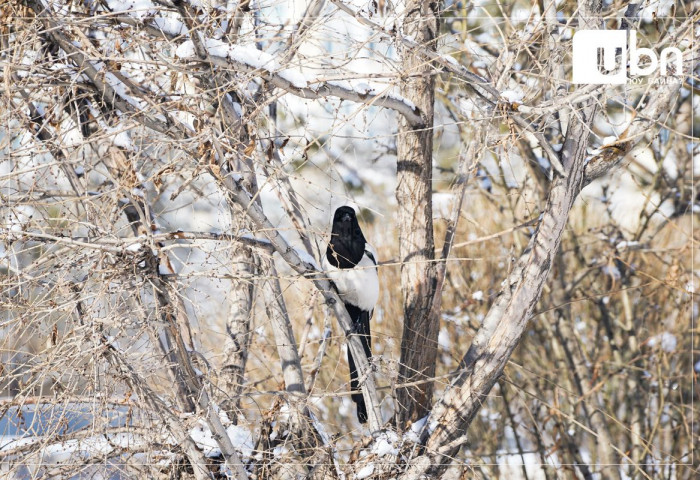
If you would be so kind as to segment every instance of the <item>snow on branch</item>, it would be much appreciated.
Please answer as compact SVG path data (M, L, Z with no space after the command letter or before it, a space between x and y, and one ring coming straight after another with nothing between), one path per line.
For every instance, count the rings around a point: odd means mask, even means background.
M277 58L252 46L233 45L216 39L198 37L197 41L187 40L177 48L176 55L183 59L190 59L228 68L240 72L256 74L276 87L302 98L317 99L331 96L367 105L375 105L394 110L404 116L411 126L419 128L424 124L421 114L413 103L390 91L391 87L371 87L365 84L352 85L347 82L325 82L307 78L301 71L289 68L281 68ZM47 33L56 43L90 79L104 99L122 112L131 114L137 120L149 128L164 133L173 128L184 132L186 127L173 119L162 107L157 108L158 113L154 114L147 111L153 108L131 84L122 72L110 72L102 62L91 61L62 28L62 24L36 0L27 1L47 28ZM130 3L120 6L115 1L108 4L122 15L140 23L154 14L151 2ZM186 30L181 22L159 16L152 19L152 27L169 36L183 34ZM200 42L206 50L206 59L197 47Z
M419 111L413 103L396 94L361 84L354 86L347 82L325 82L309 79L299 70L288 68L281 68L276 58L251 46L231 45L217 39L204 39L203 43L206 49L207 58L198 58L194 42L189 40L180 45L175 54L182 59L192 59L230 69L237 72L254 73L277 87L302 98L313 99L334 96L343 100L348 100L363 104L380 106L394 110L403 115L411 125L418 128L422 125L423 121Z
M174 122L161 108L155 115L148 112L150 105L133 93L137 90L129 85L129 81L122 72L116 74L107 70L106 66L103 62L95 61L90 61L88 57L65 32L62 24L53 19L56 17L37 0L27 0L27 4L33 9L46 28L46 33L68 56L72 61L90 80L99 93L103 100L121 112L130 114L137 120L149 128L159 132L165 133L174 128L185 134L185 127L179 123Z

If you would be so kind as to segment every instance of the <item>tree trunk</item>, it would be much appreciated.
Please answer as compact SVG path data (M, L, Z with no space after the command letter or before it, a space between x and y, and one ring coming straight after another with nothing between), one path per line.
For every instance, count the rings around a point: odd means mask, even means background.
M432 306L435 299L436 281L431 195L434 82L432 65L418 52L404 47L402 54L405 79L401 86L401 95L414 103L421 113L424 125L417 127L410 126L404 117L400 119L398 143L398 182L396 192L398 204L399 252L401 263L401 281L404 310L404 318L399 375L399 383L414 382L434 377L439 318ZM438 3L425 0L410 0L406 8L407 14L403 22L405 34L431 50L435 50L435 39L438 33ZM415 386L398 389L396 419L399 428L403 428L410 421L423 417L430 407L433 390L433 384L429 382Z

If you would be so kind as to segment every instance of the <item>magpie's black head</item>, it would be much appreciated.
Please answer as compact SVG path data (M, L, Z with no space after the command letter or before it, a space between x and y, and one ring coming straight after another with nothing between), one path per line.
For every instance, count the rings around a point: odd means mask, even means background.
M338 268L352 268L358 264L364 254L366 241L358 222L354 209L348 206L341 206L335 212L332 226L331 237L326 254L328 260L330 264Z

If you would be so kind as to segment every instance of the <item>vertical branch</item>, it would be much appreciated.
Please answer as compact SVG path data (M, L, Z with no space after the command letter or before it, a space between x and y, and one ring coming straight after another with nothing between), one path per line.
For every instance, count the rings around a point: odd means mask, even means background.
M271 259L266 267L270 277L265 283L263 291L268 316L272 323L272 327L282 368L286 392L305 394L305 387L301 362L286 305L283 297L277 271Z
M245 379L245 371L252 337L251 332L254 313L254 297L261 288L261 282L258 277L262 270L263 261L257 251L249 247L237 248L230 261L232 270L237 273L237 280L232 283L230 312L226 320L227 335L224 341L224 352L227 352L222 370L226 396L230 399L224 404L232 419L237 417L241 393ZM234 143L229 147L236 150L237 156L229 161L236 163L236 170L243 173L243 179L250 189L257 189L257 180L254 167L242 153L248 139L247 132L239 122L232 124L225 120L231 118L224 113L222 117L226 123L229 142ZM231 219L244 218L244 212L234 205L230 212ZM227 94L221 102L226 106L231 104ZM216 150L223 160L225 156L221 149ZM221 162L230 169L228 162ZM250 225L243 219L243 226ZM225 106L222 113L227 111Z
M587 365L586 359L582 357L579 346L575 344L576 337L571 321L572 316L570 306L573 300L565 285L566 273L566 263L560 251L556 258L561 291L563 295L558 294L557 289L553 290L553 304L565 306L556 308L555 329L557 338L551 341L560 343L573 379L573 385L580 397L584 399L584 382L588 383L590 389L590 369ZM592 393L590 397L597 405L593 411L589 412L585 402L582 402L582 408L591 428L597 435L596 450L600 464L609 467L604 469L606 477L613 478L620 478L620 471L614 464L619 463L612 450L609 430L603 414L604 403L599 393ZM582 465L578 467L588 468Z
M225 93L219 99L220 105L219 114L224 135L215 128L216 135L211 136L216 151L215 160L217 173L212 170L213 176L225 190L229 187L224 178L228 179L239 172L243 173L241 180L245 189L253 195L255 205L261 207L255 167L247 151L251 137L241 114L241 108L236 108L230 94ZM304 384L301 363L274 263L270 261L263 264L270 280L264 283L263 290L267 312L274 324L274 331L287 391L304 393ZM206 59L209 55L197 35L195 22L197 18L184 3L179 3L177 7L183 20L193 34L192 37L199 56ZM212 74L200 76L202 82L214 92L217 88L214 72L208 72ZM257 255L251 251L242 252L233 259L234 264L240 264ZM254 290L246 289L238 293L242 301L250 303ZM234 210L245 213L250 206L234 200ZM249 319L238 316L237 321L242 325L236 325L233 330L244 330ZM226 155L218 138L228 143L229 151L233 151L235 155ZM244 364L244 354L241 350L236 359L238 364ZM235 338L229 337L226 342L237 348ZM246 226L254 226L248 215L244 216ZM227 383L233 384L236 380L228 378Z
M504 406L513 434L518 452L520 456L522 463L521 467L524 480L529 480L528 473L527 473L525 456L520 437L517 430L518 426L514 415L511 411L511 405L508 396L505 382L499 382L499 389L501 393Z
M434 244L431 193L434 99L434 85L433 68L420 53L404 46L402 52L405 76L400 88L401 95L414 103L422 115L423 125L418 128L412 126L402 117L399 122L397 178L396 196L398 203L399 251L401 265L401 281L404 311L404 316L399 374L399 383L406 383L420 381L434 377L436 365L438 327L439 323L438 310L433 308L437 283L434 261ZM407 14L403 22L404 33L434 52L439 25L438 2L427 0L410 0L406 6ZM433 390L433 382L424 382L417 385L398 389L396 420L401 429L407 422L423 417L430 407Z
M214 438L222 453L226 466L230 468L236 478L241 479L248 478L243 465L221 420L217 406L212 403L208 394L194 368L180 333L177 320L173 314L173 304L166 284L154 277L157 300L160 308L160 313L166 322L166 330L174 343L173 350L177 362L175 367L184 380L190 397L200 408L204 414L206 422L213 434ZM157 265L153 270L158 271Z
M230 291L231 303L226 321L226 334L223 347L224 359L222 367L223 387L227 398L222 402L222 406L233 422L237 422L240 402L240 397L243 387L245 372L251 341L251 326L253 319L253 296L256 288L255 283L255 276L259 268L256 259L257 255L249 248L240 247L242 251L249 254L248 258L237 262L233 262L234 275L239 278Z
M131 194L130 190L137 175L125 152L116 147L111 147L103 160L108 173L125 197L120 203L123 207L123 211L135 236L144 235L151 233L152 218L147 215L146 203L141 199ZM153 294L161 308L157 309L157 314L161 315L161 319L165 325L168 318L178 319L182 332L189 332L189 325L184 316L186 311L175 291L176 303L172 303L162 298L170 291L171 287L160 274L161 257L152 249L148 254L150 270L148 273L153 283ZM168 361L167 372L176 389L176 402L183 411L193 412L196 405L189 392L181 369L177 367L178 361L174 349L175 342L168 329L160 329L154 336L158 339L156 346ZM169 267L167 256L163 256L165 262L164 267Z

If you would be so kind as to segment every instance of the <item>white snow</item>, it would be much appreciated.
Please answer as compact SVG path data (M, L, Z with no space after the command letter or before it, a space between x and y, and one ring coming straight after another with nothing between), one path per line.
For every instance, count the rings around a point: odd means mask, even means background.
M253 438L251 432L246 428L240 425L229 425L226 429L227 434L231 440L232 443L237 450L241 452L242 456L247 458L252 456L254 445Z
M304 263L312 265L316 270L320 270L320 268L317 263L314 257L312 256L305 250L301 248L294 248L295 251L299 257Z
M369 94L374 93L375 89L368 84L364 82L356 83L355 90L362 95L366 95Z
M339 87L343 89L350 90L354 90L354 89L350 82L344 80L340 80L338 81L330 81L326 82L326 84Z
M354 478L357 480L361 480L370 477L374 472L375 468L374 464L368 464L355 473Z
M208 54L219 57L227 57L232 49L230 45L220 40L211 38L206 38L202 40L205 49ZM193 41L188 40L179 45L175 52L176 56L183 58L195 57L196 51Z
M658 346L664 351L668 353L675 352L677 345L677 337L669 332L663 332L650 338L647 343L650 347L654 348Z
M279 76L288 81L296 88L308 88L308 82L304 74L299 71L291 69L285 69L278 72Z
M657 22L656 18L667 16L670 14L672 8L674 7L675 1L671 0L651 0L647 2L642 2L644 6L639 13L639 15L645 23Z
M32 444L37 443L42 440L40 437L28 436L30 437L21 437L14 435L2 435L0 438L0 452L4 451L8 451L28 445Z
M608 275L615 280L619 280L621 277L621 273L617 267L613 264L609 265L607 265L602 268L602 272L607 275Z
M621 171L613 174L609 180L609 194L608 199L610 206L610 213L614 221L626 233L635 233L643 219L643 213L653 213L652 218L655 223L670 217L674 210L672 199L662 202L659 193L650 188L640 184L639 180L629 171Z
M178 47L175 52L175 55L180 58L187 58L195 56L195 51L193 42L188 40L188 41L184 42L180 45Z
M87 458L110 454L116 448L137 448L144 444L144 439L129 433L117 433L119 434L97 435L81 439L64 440L58 443L48 444L40 449L40 456L42 464L50 464L83 461ZM45 441L43 437L35 437L0 436L0 451L10 451L20 447Z
M639 242L637 241L621 241L617 243L616 248L618 250L639 246Z
M204 46L209 54L211 55L224 57L227 56L229 49L228 44L220 40L211 38L206 38L204 41Z
M21 232L24 230L24 226L36 213L35 209L28 205L18 205L8 212L4 220L5 221L4 225L7 229L8 225L11 232Z
M257 68L264 68L271 71L276 71L279 67L274 57L268 53L251 46L234 45L229 47L228 57L237 62L245 64Z
M428 419L428 416L426 416L413 423L408 431L404 435L404 440L413 443L419 443L421 433Z
M468 117L472 117L474 114L479 112L479 107L473 98L469 97L459 97L456 101L456 105L457 105L461 114Z
M447 192L437 192L432 195L433 207L433 219L449 219L451 216L452 210L457 199L454 194Z
M142 248L142 244L137 242L138 243L134 243L126 247L126 250L130 252L137 252Z
M276 446L273 450L273 454L272 452L273 457L280 457L289 454L289 450L287 446L285 445L279 445L281 446Z
M391 431L387 431L380 434L372 445L371 452L380 457L388 455L399 455L399 449L397 446L399 439L396 433Z
M501 97L510 103L521 103L524 97L524 92L517 90L509 90L511 89L501 92Z
M678 160L673 150L669 150L663 159L662 163L662 167L667 176L672 180L677 180L679 172L678 169Z
M104 75L105 82L112 88L117 95L125 100L132 105L140 109L146 108L145 102L134 97L129 93L129 89L114 73L110 72L105 72Z
M214 457L220 455L221 451L210 429L204 420L199 420L196 425L190 432L190 437L197 445L207 457ZM242 456L247 458L251 456L254 446L252 436L248 429L239 425L230 425L225 429L234 447L240 452Z
M258 49L254 46L232 45L217 39L208 38L203 40L205 48L210 55L223 58L229 58L238 63L244 64L256 69L265 69L271 72L277 72L280 77L288 81L296 88L308 88L309 82L305 75L299 70L288 68L280 70L279 64L276 58L272 55L264 51ZM187 40L178 46L175 53L178 58L189 58L197 56L194 44L191 40Z
M537 159L538 163L543 170L547 171L551 168L551 164L548 159L545 158L537 155Z
M417 109L416 105L410 100L403 97L402 96L395 93L390 92L384 94L389 98L399 101L407 105L411 110L416 111Z
M484 296L483 293L484 292L480 290L475 292L472 295L472 299L476 301L482 301Z
M118 147L123 148L129 151L135 151L136 149L133 144L127 130L116 129L114 128L106 127L104 129L106 134L114 136L112 138L113 144Z
M601 145L604 146L614 145L618 140L618 137L614 135L608 135L610 136L605 136L601 141Z
M390 90L386 84L372 82L360 81L333 80L325 82L326 85L333 86L349 91L353 91L360 96L373 95L381 94L386 97L403 103L414 111L417 109L416 104L405 98L394 91ZM316 88L325 84L322 82L315 81L310 81L311 87Z
M515 25L520 25L526 23L530 18L532 14L531 9L515 5L511 12L511 22ZM526 31L522 31L523 35L528 33Z
M654 156L654 152L648 146L642 146L633 149L629 154L633 160L630 164L630 171L641 176L645 176L650 174L654 174L659 170ZM616 137L609 137L604 140L606 144L612 144L616 141Z
M109 7L113 12L126 13L136 18L142 19L147 16L151 16L155 14L156 8L150 0L106 0Z
M450 351L449 350L451 346L451 342L450 335L446 328L444 328L444 327L440 329L438 337L438 343L441 348L446 351Z
M153 19L154 25L158 28L165 33L176 36L181 35L185 35L188 31L186 26L181 22L177 20L165 17L157 17Z

